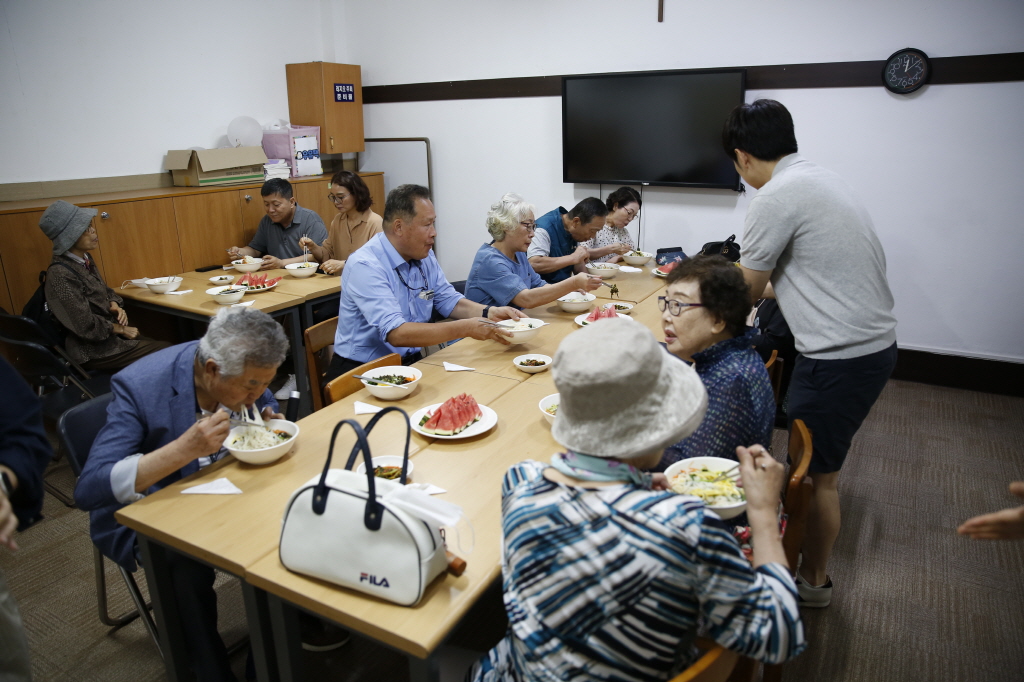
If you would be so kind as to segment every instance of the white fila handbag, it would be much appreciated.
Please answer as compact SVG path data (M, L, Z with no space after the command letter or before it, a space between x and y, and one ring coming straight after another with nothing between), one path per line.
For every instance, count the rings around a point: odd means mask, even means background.
M424 492L404 489L408 466L409 428L408 416L399 408L389 407L374 415L365 430L354 420L343 420L335 427L327 460L322 474L312 479L294 492L285 509L279 548L280 561L288 569L406 606L417 605L429 583L447 568L446 550L437 522L416 515L416 494L429 498ZM406 443L400 482L375 478L366 435L389 412L399 412L405 420ZM344 470L330 468L336 436L346 424L355 429L357 440ZM361 451L366 467L365 476L349 470ZM414 498L411 504L401 498ZM438 502L427 499L427 505Z

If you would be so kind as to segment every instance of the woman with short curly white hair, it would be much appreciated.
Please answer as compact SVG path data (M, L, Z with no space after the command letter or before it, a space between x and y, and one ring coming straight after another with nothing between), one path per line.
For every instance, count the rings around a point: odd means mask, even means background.
M488 211L486 226L493 240L481 246L476 255L467 282L465 297L484 305L501 306L511 305L521 309L543 305L576 290L591 291L600 286L601 278L582 273L554 284L546 284L533 269L525 255L535 233L534 207L517 194L508 193Z

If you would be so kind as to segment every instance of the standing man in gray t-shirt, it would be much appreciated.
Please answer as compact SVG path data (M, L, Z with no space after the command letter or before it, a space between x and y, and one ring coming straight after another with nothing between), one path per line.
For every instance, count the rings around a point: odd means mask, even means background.
M824 607L830 603L832 584L825 568L841 526L837 484L839 473L853 438L890 376L896 361L894 302L886 277L885 256L867 211L839 176L799 157L791 114L776 100L760 100L734 108L723 128L723 145L743 179L759 193L751 202L746 217L740 264L754 300L774 295L794 335L798 354L789 390L788 419L803 419L813 435L813 453L809 475L815 484L802 551L803 561L797 579L802 606Z

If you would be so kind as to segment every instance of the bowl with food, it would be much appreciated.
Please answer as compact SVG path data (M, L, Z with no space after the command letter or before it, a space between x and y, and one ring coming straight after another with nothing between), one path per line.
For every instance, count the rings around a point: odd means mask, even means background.
M624 262L633 266L640 266L646 264L653 256L653 254L637 250L634 250L622 256Z
M618 264L608 263L587 263L586 268L589 274L605 278L613 278L618 274L620 266Z
M361 380L372 395L382 400L397 400L405 398L412 394L422 376L422 372L417 368L398 365L388 365L364 371L361 376L379 379L389 384L371 382L366 379Z
M631 315L634 308L634 304L625 302L616 301L611 305L617 313L621 315Z
M403 461L403 457L399 456L375 456L371 458L371 463L374 469L374 475L379 478L397 481L400 479ZM356 474L365 475L366 469L365 462L361 461L356 470ZM414 468L414 463L410 460L406 471L407 475L407 481L411 478Z
M294 263L286 265L285 268L293 277L300 278L307 278L313 276L316 272L318 264L314 262L304 262L302 263Z
M177 290L184 279L180 277L170 276L168 277L160 277L145 280L145 284L149 290L155 293L162 294Z
M545 371L551 366L552 358L542 354L527 354L516 357L513 361L514 366L519 370L529 374L537 373Z
M214 287L206 290L206 293L212 296L217 303L221 305L231 305L240 301L248 289L244 286L226 285L224 286Z
M212 283L218 285L226 285L231 283L235 280L235 276L229 275L217 275L219 276L210 277L209 280Z
M224 442L224 446L239 460L248 464L261 465L272 463L291 451L297 443L300 429L296 423L282 419L272 419L265 422L266 428L257 424L233 427Z
M496 323L503 330L511 333L511 336L504 337L513 345L524 343L534 338L539 332L541 328L548 323L541 320L530 318L521 318L517 320L506 320Z
M591 293L572 292L557 299L559 306L563 312L577 313L589 310L593 301L596 300L596 296Z
M246 256L241 259L231 261L231 265L238 271L243 272L254 272L260 269L262 265L262 260L250 256Z
M665 471L671 490L677 493L697 497L703 501L707 507L724 520L738 516L746 510L746 499L742 488L737 486L738 472L738 462L725 458L700 456L678 461L668 467Z
M547 396L539 401L539 408L547 420L549 424L553 424L558 410L560 399L560 393L556 393Z

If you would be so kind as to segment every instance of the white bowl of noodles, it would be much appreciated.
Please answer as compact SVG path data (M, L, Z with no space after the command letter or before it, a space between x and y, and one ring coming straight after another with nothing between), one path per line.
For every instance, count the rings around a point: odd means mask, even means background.
M257 425L251 426L237 426L232 428L223 445L239 460L249 464L262 465L274 462L292 450L297 443L300 429L296 423L281 419L272 419L265 422L270 431Z
M742 490L734 484L738 478L738 470L727 477L715 480L717 475L738 466L737 461L724 458L703 456L676 461L664 471L673 492L696 497L704 502L706 506L724 520L738 516L746 510L746 500Z

